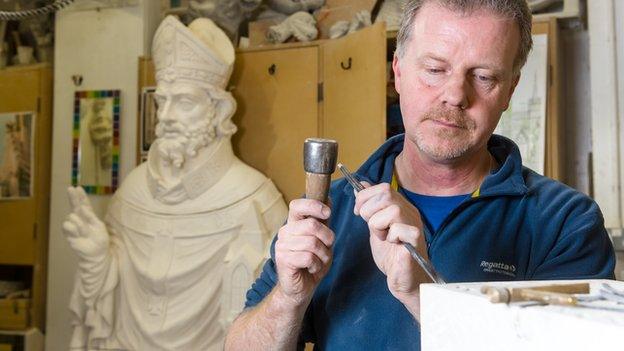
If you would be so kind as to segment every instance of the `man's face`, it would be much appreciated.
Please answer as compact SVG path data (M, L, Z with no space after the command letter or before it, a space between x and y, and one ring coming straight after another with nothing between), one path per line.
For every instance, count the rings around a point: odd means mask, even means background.
M442 162L457 159L484 146L494 130L502 113L507 107L519 77L513 74L513 64L518 48L520 35L517 25L511 20L503 19L488 12L480 11L464 16L429 2L422 8L414 21L411 38L406 45L403 57L394 59L395 86L400 95L400 104L407 137L420 152L431 159Z
M154 97L158 105L158 118L159 122L156 128L156 134L158 138L158 147L162 156L179 168L187 156L195 156L196 152L215 138L215 129L211 124L215 115L215 108L211 98L205 90L192 84L177 82L172 84L159 82Z

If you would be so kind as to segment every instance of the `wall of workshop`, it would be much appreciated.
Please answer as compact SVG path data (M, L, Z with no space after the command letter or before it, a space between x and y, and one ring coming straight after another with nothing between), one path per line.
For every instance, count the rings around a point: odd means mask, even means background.
M589 32L579 24L567 29L562 30L564 75L566 80L564 86L565 105L564 109L566 152L566 175L565 182L569 185L588 195L593 195L592 162L591 108L589 46ZM624 279L624 252L617 252L618 262L616 269L616 275L620 280Z
M64 237L60 226L70 210L66 190L71 182L72 146L72 115L74 92L79 90L121 89L120 138L120 175L122 179L135 165L137 115L138 57L149 54L151 39L160 18L159 1L139 0L135 5L115 8L88 9L72 7L57 13L55 29L54 116L49 252L46 339L46 351L67 350L72 331L70 322L69 299L74 282L77 259ZM105 212L111 196L89 196L100 219ZM70 76L80 74L84 79L80 86L75 86Z

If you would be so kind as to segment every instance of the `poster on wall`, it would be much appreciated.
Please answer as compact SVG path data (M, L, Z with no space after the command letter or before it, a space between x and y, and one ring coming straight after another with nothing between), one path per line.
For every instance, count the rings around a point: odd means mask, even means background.
M34 149L34 113L30 112L17 112L0 114L0 200L8 200L28 198L32 196L33 151Z
M88 194L112 194L118 186L119 156L119 132L120 90L99 90L97 91L76 91L74 100L73 137L72 185L81 185Z
M509 107L503 114L494 133L505 136L511 139L518 145L522 158L523 164L540 174L544 174L546 146L546 126L548 59L548 38L546 34L533 35L533 47L521 72L521 77L510 102Z
M144 87L141 94L140 115L140 151L141 163L146 160L149 149L156 138L157 115L158 106L154 95L157 87Z

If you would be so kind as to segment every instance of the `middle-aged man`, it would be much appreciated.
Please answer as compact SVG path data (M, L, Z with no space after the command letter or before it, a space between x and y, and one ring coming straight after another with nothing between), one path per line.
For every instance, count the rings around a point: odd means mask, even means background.
M314 342L320 349L341 350L418 350L420 345L419 324L419 284L430 282L400 242L413 243L448 282L613 277L614 255L598 206L586 196L523 167L517 146L508 139L492 134L503 112L507 107L531 47L531 16L524 0L415 0L407 4L398 38L398 46L393 64L406 134L388 140L356 172L367 188L356 195L345 179L334 182L330 192L332 208L312 200L301 199L291 202L287 223L280 229L272 251L272 259L265 266L262 274L247 294L247 308L234 323L226 339L226 349L293 349L303 342Z

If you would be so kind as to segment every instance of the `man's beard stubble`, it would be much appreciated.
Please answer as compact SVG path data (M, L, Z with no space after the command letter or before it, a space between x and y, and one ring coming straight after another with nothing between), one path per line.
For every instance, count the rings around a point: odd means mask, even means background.
M171 164L177 168L181 168L186 160L197 155L197 151L212 142L216 136L216 129L211 125L209 120L200 122L202 123L191 130L184 125L178 122L165 125L161 122L158 123L155 131L158 138L156 144L157 150L163 161L167 164ZM174 137L168 136L164 136L169 133L176 133Z
M414 140L419 150L436 160L451 160L456 159L464 155L473 146L470 138L471 134L476 128L475 122L467 116L462 110L452 109L447 109L438 107L428 111L419 123L432 123L427 121L439 121L457 126L457 128L448 128L433 126L425 126L428 130L433 131L433 135L425 135L422 127L418 129L415 135ZM427 140L432 137L434 140Z

